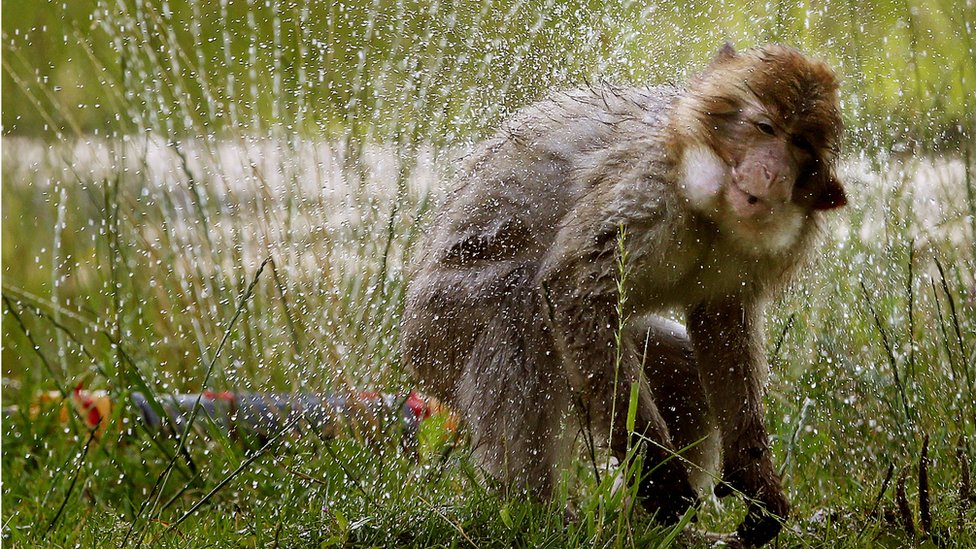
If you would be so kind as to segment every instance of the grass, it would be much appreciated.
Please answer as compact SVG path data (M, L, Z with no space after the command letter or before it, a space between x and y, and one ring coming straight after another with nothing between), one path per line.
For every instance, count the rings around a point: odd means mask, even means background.
M727 36L748 43L772 38L806 46L831 59L844 77L844 114L849 126L843 172L852 203L834 217L817 261L769 311L767 344L772 364L766 419L794 514L778 541L779 547L976 546L976 503L963 486L976 458L976 188L973 137L973 58L953 49L972 40L960 30L939 34L946 14L968 15L952 1L923 9L878 2L865 12L850 2L807 13L798 5L779 3L753 28L751 11L722 4L731 28L719 29L704 10L682 28L691 6L650 12L632 4L609 19L590 20L565 46L555 41L566 28L521 4L468 13L460 4L443 13L464 14L453 31L387 13L413 4L376 2L372 9L387 27L373 42L337 31L319 53L302 55L314 32L289 20L277 43L262 10L252 23L240 12L241 33L195 47L201 28L172 26L154 3L145 3L147 27L134 26L136 3L91 27L58 32L75 59L51 78L30 60L40 37L11 33L19 7L4 5L4 92L4 129L2 157L3 328L2 536L5 546L139 545L186 546L668 546L678 532L660 528L613 487L614 475L596 471L585 447L566 473L554 503L545 506L501 489L478 472L462 439L453 450L444 446L449 434L435 420L422 427L418 460L400 449L396 435L381 441L353 428L336 438L322 438L305 424L273 442L226 436L205 421L183 439L145 429L128 406L117 406L99 437L51 406L31 412L39 391L69 393L79 382L123 404L135 390L156 400L168 394L212 389L339 392L374 389L402 395L413 384L398 362L397 338L407 271L460 155L504 113L549 89L603 73L640 81L681 77ZM351 85L326 98L298 87L328 55L339 55L327 80ZM698 527L729 531L745 509L736 502L702 508ZM645 47L648 30L695 37L680 48ZM469 33L494 44L493 55L459 46ZM414 32L435 39L444 31L449 41L385 42ZM223 74L224 41L241 61ZM376 54L358 67L344 45ZM594 26L613 30L610 41L582 32ZM208 16L190 13L183 20L205 27ZM84 74L78 86L65 85L70 74ZM248 36L269 47L245 49ZM872 29L855 30L866 12ZM144 44L166 45L169 58Z

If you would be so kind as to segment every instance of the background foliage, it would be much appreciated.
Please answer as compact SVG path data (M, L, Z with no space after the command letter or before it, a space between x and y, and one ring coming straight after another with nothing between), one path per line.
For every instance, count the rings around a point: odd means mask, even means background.
M742 47L772 41L794 45L828 60L845 79L845 112L856 137L867 141L917 139L927 143L971 137L975 38L972 0L854 2L850 0L755 2L633 2L509 0L491 2L383 0L262 2L235 0L145 2L132 0L61 2L30 0L3 5L4 64L3 131L52 136L71 133L130 134L146 127L184 136L239 130L263 133L274 127L284 132L333 137L351 131L386 141L412 138L438 142L465 139L493 124L499 116L554 88L600 78L646 83L681 79L702 65L725 40Z

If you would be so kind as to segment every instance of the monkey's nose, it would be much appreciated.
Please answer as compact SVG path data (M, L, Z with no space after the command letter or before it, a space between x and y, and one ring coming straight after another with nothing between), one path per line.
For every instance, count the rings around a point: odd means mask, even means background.
M792 193L792 185L787 183L786 178L786 172L775 167L771 168L765 165L761 165L761 172L760 187L756 190L763 189L754 200L751 196L748 199L749 204L754 204L760 199L775 203L783 202L787 201Z
M747 200L748 204L756 204L759 200L759 198L750 194L749 193Z

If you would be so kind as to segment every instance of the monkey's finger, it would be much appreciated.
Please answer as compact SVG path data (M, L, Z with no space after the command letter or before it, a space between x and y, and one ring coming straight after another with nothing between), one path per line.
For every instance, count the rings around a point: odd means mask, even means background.
M749 504L746 515L736 532L746 546L755 547L762 546L776 537L782 528L785 521L785 516L778 516L768 511L766 507L753 502Z

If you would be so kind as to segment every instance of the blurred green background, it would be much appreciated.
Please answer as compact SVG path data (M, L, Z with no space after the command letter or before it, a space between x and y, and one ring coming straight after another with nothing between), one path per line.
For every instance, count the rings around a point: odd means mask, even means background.
M2 120L4 133L52 137L75 134L132 134L148 128L179 136L241 131L262 134L273 129L309 136L344 135L348 129L387 142L409 140L442 142L470 138L505 114L550 89L601 78L638 83L678 80L702 66L724 40L741 47L772 41L793 45L829 60L844 79L844 111L858 145L888 147L894 144L944 147L972 137L976 70L976 35L973 0L857 0L623 2L350 0L345 2L208 0L162 2L83 0L69 2L30 0L3 3L3 79Z

